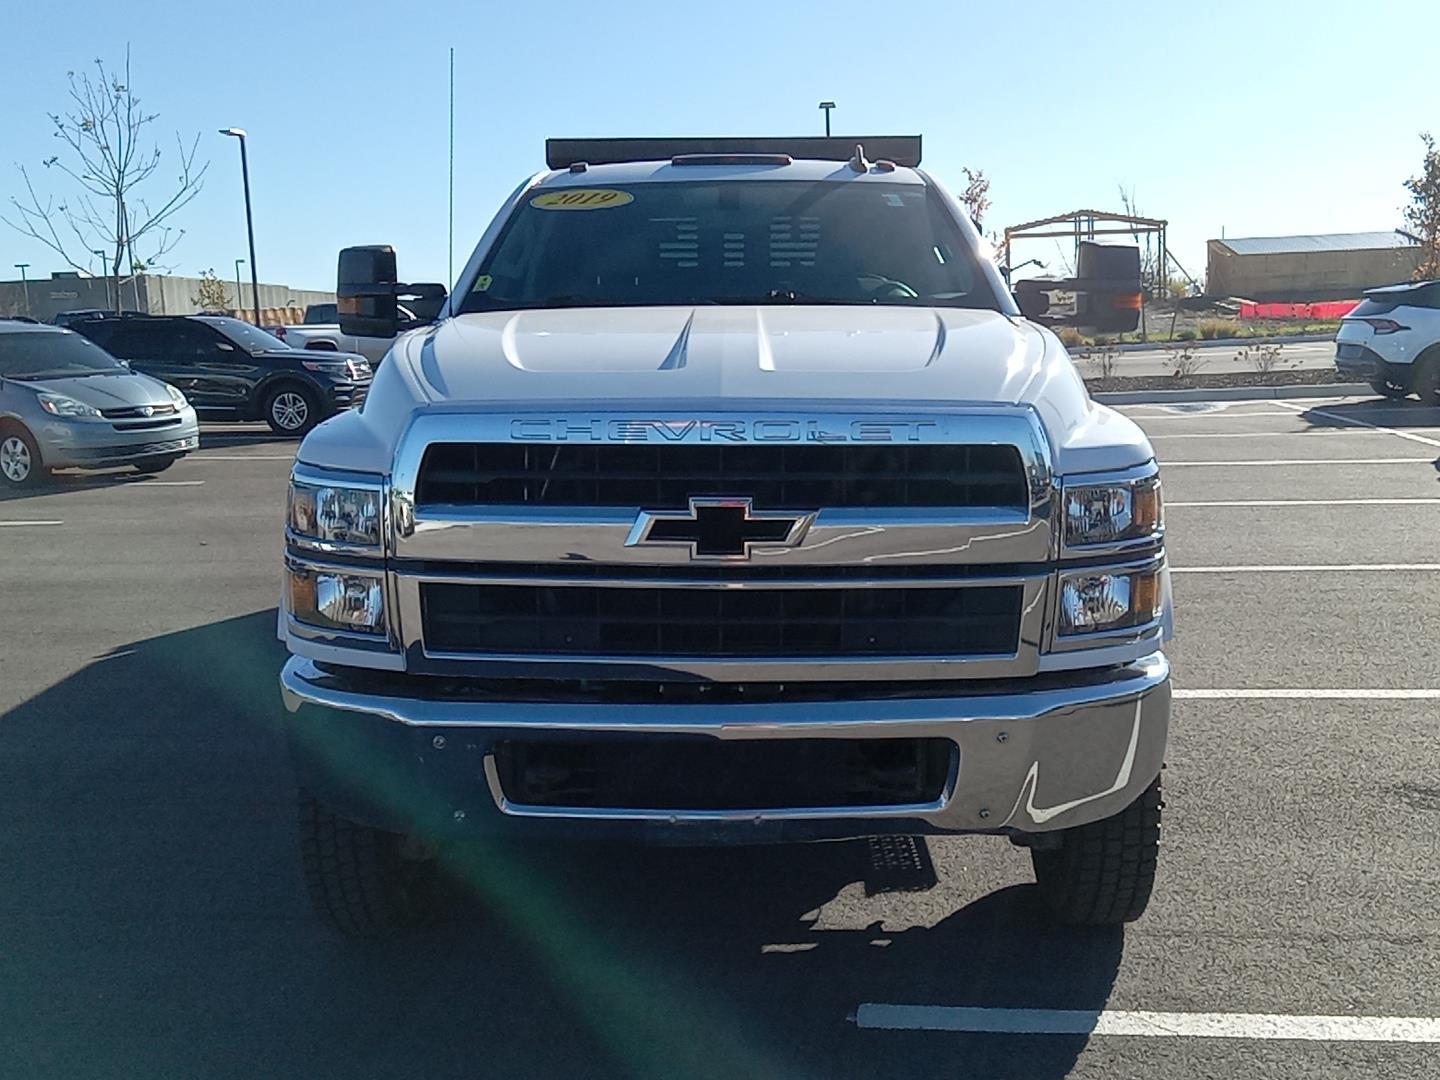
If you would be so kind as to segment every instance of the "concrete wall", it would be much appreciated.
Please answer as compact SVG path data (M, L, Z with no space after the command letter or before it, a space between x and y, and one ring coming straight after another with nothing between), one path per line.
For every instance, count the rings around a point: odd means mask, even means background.
M1261 301L1320 301L1358 298L1365 289L1410 279L1419 261L1419 248L1395 248L1236 255L1223 246L1222 241L1208 241L1206 295L1214 297L1240 297Z
M107 286L104 279L66 276L37 280L0 282L0 316L26 315L48 323L60 312L88 308L105 309L114 307L113 294L107 303ZM120 308L156 314L192 314L199 309L193 298L199 293L200 278L162 275L142 275L131 281L122 281ZM260 283L259 295L263 321L284 321L274 316L274 311L292 308L302 312L307 303L335 302L334 291L292 289L288 286ZM253 306L250 282L242 281L241 300L237 304L235 282L227 284L227 307L249 309ZM28 312L26 306L27 287L29 303Z

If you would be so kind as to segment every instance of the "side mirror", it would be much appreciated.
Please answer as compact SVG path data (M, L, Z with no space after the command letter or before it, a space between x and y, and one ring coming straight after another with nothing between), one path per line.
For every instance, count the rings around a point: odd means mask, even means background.
M392 338L398 332L396 255L393 248L386 244L345 248L339 254L337 278L337 312L341 333L353 336Z
M395 250L387 244L345 248L339 255L337 279L337 314L341 332L353 336L383 338L393 338L401 330L435 321L446 298L445 286L437 284L406 285L398 281ZM399 302L405 300L407 311L415 317L402 319Z
M1090 328L1104 332L1128 332L1138 328L1142 298L1139 247L1123 245L1104 245L1087 241L1080 244L1077 277L1062 279L1030 279L1014 283L1014 295L1023 315L1028 319L1048 325L1065 325Z

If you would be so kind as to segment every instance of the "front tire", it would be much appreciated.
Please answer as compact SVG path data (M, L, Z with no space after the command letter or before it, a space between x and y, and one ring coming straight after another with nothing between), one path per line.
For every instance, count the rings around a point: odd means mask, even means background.
M1156 871L1160 836L1161 782L1158 776L1134 803L1112 817L1062 831L1058 848L1032 849L1032 863L1042 898L1056 918L1064 924L1096 926L1117 925L1140 918L1149 903Z
M1415 362L1414 389L1423 405L1433 405L1440 404L1440 354L1431 348Z
M49 475L49 471L44 467L38 447L29 432L17 426L0 428L0 490L31 490L40 486Z
M1370 384L1376 393L1382 396L1394 399L1403 399L1409 396L1410 390L1408 386L1390 381L1383 378L1372 379Z
M375 938L395 930L433 923L438 916L440 876L435 858L418 858L406 852L407 838L345 819L309 795L302 792L299 807L300 852L306 887L314 909L323 922L348 937Z
M321 406L314 392L300 385L286 384L275 388L266 395L263 407L264 418L276 434L299 436L311 430L320 420Z

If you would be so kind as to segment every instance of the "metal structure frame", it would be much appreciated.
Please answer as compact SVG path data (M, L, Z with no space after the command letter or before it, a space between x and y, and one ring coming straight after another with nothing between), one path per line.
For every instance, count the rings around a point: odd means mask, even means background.
M1088 209L1078 209L1063 214L1005 227L1002 253L1004 266L1012 266L1011 247L1014 240L1073 238L1077 269L1081 241L1091 241L1103 236L1129 236L1138 240L1142 236L1158 236L1158 265L1161 275L1167 274L1170 260L1166 242L1168 221L1132 215Z

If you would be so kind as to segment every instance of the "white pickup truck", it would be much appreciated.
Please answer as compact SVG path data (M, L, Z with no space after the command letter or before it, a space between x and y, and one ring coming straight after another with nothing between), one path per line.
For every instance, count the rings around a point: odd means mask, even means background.
M1153 449L1134 422L1092 401L1056 334L1046 292L1013 298L962 207L919 166L919 137L856 139L550 140L547 169L519 186L479 242L436 322L398 335L395 253L390 248L348 248L340 257L341 328L393 343L363 407L325 422L304 440L292 473L280 631L291 655L281 675L286 725L301 784L301 851L315 909L340 931L365 935L417 919L451 842L487 833L699 844L811 841L885 835L988 834L1030 849L1041 895L1061 922L1112 925L1141 915L1156 872L1170 689L1163 644L1172 624L1159 480ZM1086 277L1050 284L1072 319L1113 331L1134 323L1140 279Z
M375 368L382 361L393 343L393 338L346 334L337 320L337 304L312 304L307 307L304 322L298 325L278 326L273 329L274 334L293 348L300 349L343 352L363 355ZM433 320L419 318L409 306L397 305L401 327L424 325Z

